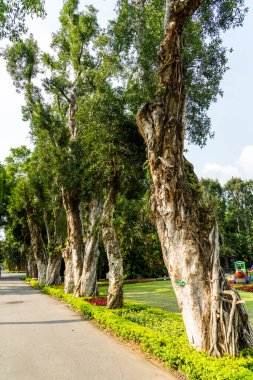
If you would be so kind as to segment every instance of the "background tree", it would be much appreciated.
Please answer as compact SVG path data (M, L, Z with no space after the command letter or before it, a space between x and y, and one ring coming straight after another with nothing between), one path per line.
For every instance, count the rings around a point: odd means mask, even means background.
M37 278L36 270L38 270L38 279L40 283L53 284L58 284L61 282L60 275L61 255L66 236L65 232L66 226L62 217L62 204L60 201L60 194L55 192L55 182L53 178L53 173L43 160L38 145L32 154L24 147L17 148L12 150L12 154L6 160L6 176L10 191L8 197L7 218L5 227L6 243L12 253L18 252L23 257L23 261L27 263L27 274Z
M152 278L163 277L168 274L167 270L164 264L162 256L161 247L154 222L149 207L149 180L146 178L140 180L128 189L124 194L120 194L117 201L115 215L114 224L123 258L124 278L128 279L139 278Z
M32 262L35 262L32 253L28 254L30 242L30 238L25 209L21 206L20 208L21 202L14 196L15 190L21 178L21 173L24 173L23 168L24 164L30 155L30 151L24 146L15 149L11 149L11 154L6 158L4 166L6 175L6 186L8 189L6 204L6 210L4 230L5 239L4 240L5 252L4 250L6 263L9 269L16 267L16 269L24 269L24 259L25 261L25 267L29 263L28 267L32 267ZM31 277L37 277L37 269L34 264L34 270L28 271ZM20 207L16 207L18 202ZM22 262L22 266L17 268L21 264Z
M28 170L28 176L30 183L29 187L33 190L36 196L40 211L40 221L45 249L47 253L46 282L47 285L57 284L61 283L60 271L62 260L62 253L65 247L66 233L66 218L62 202L61 193L57 182L57 178L54 177L54 169L53 162L49 158L49 152L44 140L44 144L37 144L30 159Z
M243 181L238 178L233 178L227 182L224 187L224 191L226 202L225 226L226 234L224 243L229 254L233 256L236 259L246 261L249 267L252 265L253 253L252 239L253 203L253 180Z
M219 225L219 230L221 254L221 260L227 271L233 270L233 262L236 260L245 260L249 268L252 264L252 222L253 218L252 211L252 181L243 181L238 178L232 178L223 187L217 180L205 179L201 179L201 185L204 192L204 199L209 204L211 203L213 208L215 208L217 218Z

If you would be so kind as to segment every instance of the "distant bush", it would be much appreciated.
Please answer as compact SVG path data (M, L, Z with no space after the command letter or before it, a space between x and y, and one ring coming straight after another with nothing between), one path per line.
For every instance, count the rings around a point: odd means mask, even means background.
M208 356L206 353L197 351L190 346L187 340L182 319L179 314L167 312L162 310L143 305L126 302L125 308L117 310L110 310L103 306L98 307L93 305L81 298L76 298L71 294L65 294L63 290L56 287L50 287L43 285L39 285L35 280L30 280L31 285L41 289L45 293L63 300L75 309L80 311L88 318L93 319L99 323L101 327L109 329L116 335L139 344L144 351L148 352L164 362L165 365L186 374L192 380L253 380L253 350L243 350L237 358L228 355L219 359Z
M237 287L237 290L249 292L253 292L253 286L251 283L250 285L246 285L240 286Z

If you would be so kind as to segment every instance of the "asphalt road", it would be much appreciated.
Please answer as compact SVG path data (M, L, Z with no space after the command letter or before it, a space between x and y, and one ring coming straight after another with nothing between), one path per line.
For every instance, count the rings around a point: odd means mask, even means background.
M0 280L0 380L131 380L177 380L173 376L152 364L141 355L135 352L114 338L102 331L60 302L42 293L20 280L20 275L13 275L2 273Z

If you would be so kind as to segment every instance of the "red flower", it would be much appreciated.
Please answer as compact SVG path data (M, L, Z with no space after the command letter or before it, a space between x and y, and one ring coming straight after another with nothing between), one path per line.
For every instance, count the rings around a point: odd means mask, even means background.
M91 304L98 306L106 306L107 304L107 299L105 298L86 298L84 299L87 303L88 302Z

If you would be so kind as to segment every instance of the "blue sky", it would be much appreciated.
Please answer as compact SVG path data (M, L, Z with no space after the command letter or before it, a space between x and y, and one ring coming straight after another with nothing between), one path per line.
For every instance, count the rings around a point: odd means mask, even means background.
M251 91L253 87L253 6L246 18L243 27L227 32L224 36L225 45L233 48L233 53L229 57L229 63L230 69L226 74L222 84L224 95L211 107L210 114L216 138L208 141L207 146L202 149L194 146L188 147L187 157L193 164L198 176L217 178L223 183L234 175L246 179L253 178L253 127L251 111L253 107ZM0 158L2 162L9 153L10 147L16 147L23 144L29 146L29 126L22 121L21 110L23 99L22 95L16 93L11 80L5 70L4 63L0 61L1 78L0 95L1 128L0 151ZM30 30L38 41L42 50L48 50L51 35L58 27L58 16L63 0L46 0L46 7L48 15L45 21L36 19L28 21ZM108 19L113 17L116 0L91 0L89 1L80 1L81 6L92 3L100 11L98 17L101 24L104 28ZM250 7L250 0L246 0L246 4Z

